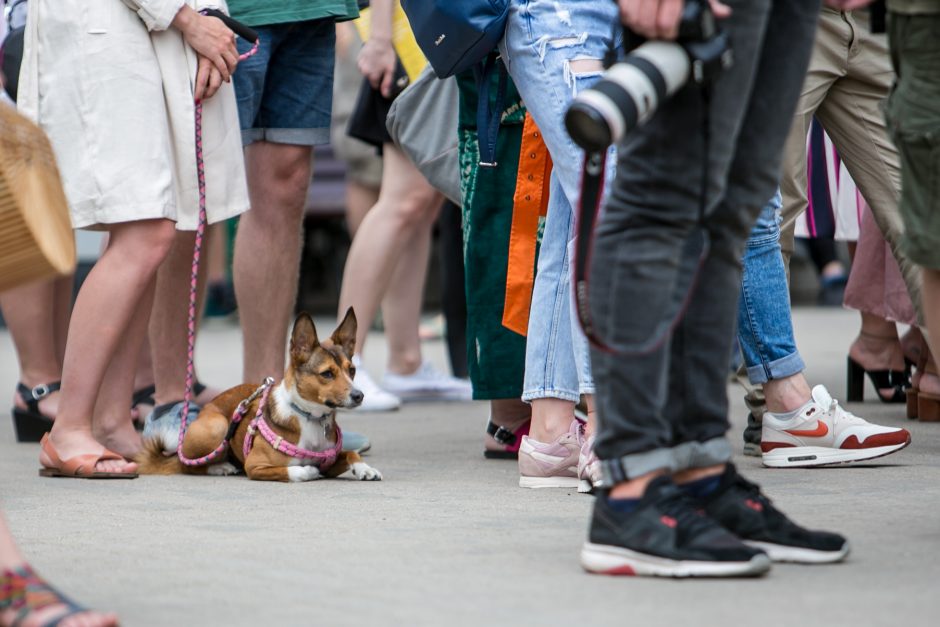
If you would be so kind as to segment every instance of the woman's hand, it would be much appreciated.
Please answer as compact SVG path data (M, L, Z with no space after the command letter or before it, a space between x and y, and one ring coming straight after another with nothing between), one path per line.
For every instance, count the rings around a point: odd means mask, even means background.
M360 51L357 64L360 71L368 80L373 88L380 90L381 94L387 98L391 97L391 90L397 63L397 58L390 40L372 37L366 42Z
M238 62L238 52L235 43L235 34L218 18L204 16L195 11L187 5L183 5L171 24L181 31L186 41L200 56L200 62L204 57L211 63L224 81L229 82Z
M624 25L637 34L649 39L660 40L674 40L678 35L678 29L685 3L684 0L619 0L621 19ZM726 19L731 13L731 8L717 0L708 0L716 19Z
M216 66L206 57L199 54L195 88L195 98L196 102L201 102L210 98L215 95L222 84L223 80L223 76Z

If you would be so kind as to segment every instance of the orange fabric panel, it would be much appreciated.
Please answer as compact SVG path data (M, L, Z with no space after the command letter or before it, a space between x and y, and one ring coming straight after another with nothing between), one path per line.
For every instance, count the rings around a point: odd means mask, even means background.
M538 232L540 219L546 215L549 195L549 179L552 168L552 161L537 126L528 112L525 119L521 145L516 189L514 195L512 224L509 244L506 288L502 323L507 328L522 335L527 335L527 331L534 279Z

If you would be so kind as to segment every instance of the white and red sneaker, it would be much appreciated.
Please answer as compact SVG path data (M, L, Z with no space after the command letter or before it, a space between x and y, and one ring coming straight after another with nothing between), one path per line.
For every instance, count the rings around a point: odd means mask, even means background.
M812 389L812 398L795 417L785 420L770 412L764 413L761 443L763 465L770 467L811 467L867 460L891 454L907 446L911 441L911 436L905 429L881 426L870 423L841 408L836 400L831 397L824 386L818 385Z

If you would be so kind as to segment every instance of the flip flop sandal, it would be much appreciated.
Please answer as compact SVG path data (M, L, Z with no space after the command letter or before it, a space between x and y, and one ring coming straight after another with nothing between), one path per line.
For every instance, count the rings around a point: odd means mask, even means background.
M30 388L21 383L17 384L16 391L26 406L25 409L13 406L12 412L17 441L34 443L39 442L42 438L52 427L54 418L42 413L39 408L39 402L44 398L60 390L61 380Z
M70 600L51 586L35 573L29 565L24 565L15 569L0 571L0 612L11 609L16 612L11 626L19 627L30 615L55 605L65 606L63 612L53 616L43 624L47 627L59 625L67 618L90 610Z
M107 460L126 461L124 457L107 449L99 455L93 454L79 455L62 461L51 443L48 434L42 437L41 444L42 450L51 461L51 466L46 466L39 470L39 476L48 477L81 478L86 479L136 479L139 475L135 472L113 472L95 471L98 462Z

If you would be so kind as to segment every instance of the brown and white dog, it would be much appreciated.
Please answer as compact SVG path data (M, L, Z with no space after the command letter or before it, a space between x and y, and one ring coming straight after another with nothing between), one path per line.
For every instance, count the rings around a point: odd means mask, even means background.
M295 321L291 335L289 362L283 379L270 390L263 411L263 419L274 433L286 442L308 451L321 452L335 448L337 440L336 407L354 408L362 402L363 394L353 384L355 369L350 360L354 354L357 323L352 307L330 338L320 343L312 318L306 313L301 313ZM250 403L230 442L226 459L208 466L189 467L181 463L176 455L169 457L165 454L163 438L148 439L138 459L141 474L198 474L225 475L238 473L237 466L243 467L249 479L291 482L308 481L324 477L336 477L350 470L358 480L381 480L381 473L366 464L356 452L338 452L334 463L322 472L319 461L289 456L279 451L263 437L255 436L247 458L243 452L243 444L261 401L260 397ZM184 455L190 459L202 457L216 449L229 432L232 416L240 402L250 396L258 387L253 384L245 384L226 390L206 405L187 429L182 445Z

